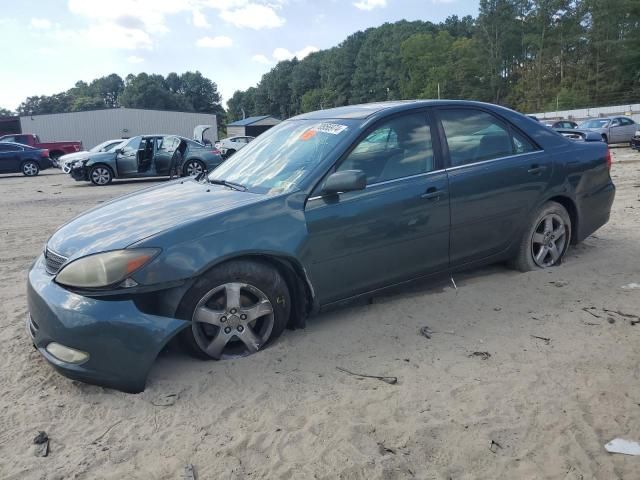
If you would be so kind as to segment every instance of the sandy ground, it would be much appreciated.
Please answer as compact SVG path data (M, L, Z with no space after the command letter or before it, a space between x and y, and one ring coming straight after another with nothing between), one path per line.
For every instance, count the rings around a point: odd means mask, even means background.
M640 441L640 324L633 327L627 314L640 315L640 291L620 287L640 280L640 153L617 148L613 175L618 191L610 224L570 252L563 266L521 275L499 265L456 276L457 291L448 284L422 285L313 318L304 331L288 331L270 348L249 358L215 363L192 360L176 348L169 348L157 361L144 393L132 395L70 381L54 372L32 348L25 332L25 273L55 228L74 215L106 199L153 183L135 181L98 188L79 183L53 170L34 178L0 175L0 340L3 346L0 367L0 479L178 479L187 464L194 464L198 479L337 479L593 479L640 479L640 457L608 454L602 446L616 436ZM40 429L51 437L49 457L34 457L32 440ZM397 376L397 385L346 375L336 366L362 373ZM426 324L435 332L430 340L418 333ZM473 352L489 352L486 360Z

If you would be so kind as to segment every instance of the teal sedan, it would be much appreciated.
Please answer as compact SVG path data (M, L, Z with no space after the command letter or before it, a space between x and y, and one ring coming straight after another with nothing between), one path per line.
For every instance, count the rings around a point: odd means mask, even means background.
M134 392L144 389L146 376L159 351L176 335L191 354L204 359L220 360L254 354L275 341L286 328L303 328L307 316L352 299L369 296L407 282L504 260L520 271L552 268L560 263L571 245L581 242L608 221L615 191L610 175L611 158L607 145L600 141L575 142L518 113L495 105L465 101L406 101L349 106L303 114L271 128L209 174L174 180L112 201L71 220L50 237L29 273L27 330L38 351L56 370L71 378Z
M124 142L116 148L105 151L89 152L81 158L68 165L70 175L77 181L89 181L95 185L100 186L108 185L115 178L142 178L164 176L192 176L213 170L223 162L220 152L214 148L186 138L172 135L145 135L134 137Z

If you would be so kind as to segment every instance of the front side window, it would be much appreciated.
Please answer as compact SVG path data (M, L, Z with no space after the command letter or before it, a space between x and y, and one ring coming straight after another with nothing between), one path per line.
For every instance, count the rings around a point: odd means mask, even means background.
M129 154L134 153L138 151L141 145L141 142L142 138L140 137L134 137L125 144L122 148L122 153L125 154Z
M429 172L435 169L431 135L426 113L417 113L396 118L382 124L369 133L351 152L338 167L337 171L348 170L362 170L367 176L367 185Z
M278 194L292 190L302 182L337 146L348 134L355 122L341 119L329 120L314 120L306 119L285 121L270 129L241 149L212 172L209 177L212 180L225 180L243 185L250 191L255 193Z
M524 153L535 150L534 145L523 135L516 133L512 136L507 126L491 114L477 110L458 109L440 110L440 117L445 134L452 166L458 166Z

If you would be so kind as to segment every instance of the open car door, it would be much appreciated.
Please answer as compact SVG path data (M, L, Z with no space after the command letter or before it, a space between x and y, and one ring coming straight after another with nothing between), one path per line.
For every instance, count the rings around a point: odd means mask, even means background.
M172 175L172 172L176 171L177 164L175 160L179 153L179 148L181 144L182 140L180 137L174 136L165 136L160 139L159 144L154 157L155 166L157 174L162 175Z

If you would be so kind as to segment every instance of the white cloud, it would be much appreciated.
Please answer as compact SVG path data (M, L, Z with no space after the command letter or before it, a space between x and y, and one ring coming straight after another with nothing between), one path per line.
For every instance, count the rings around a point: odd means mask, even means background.
M253 61L258 63L265 64L272 64L273 62L263 54L257 54L252 57L252 59Z
M48 20L46 19L36 18L32 18L30 22L30 26L33 28L38 29L49 29L52 27L52 23Z
M208 21L206 17L202 12L201 10L195 9L192 13L192 22L195 27L202 28L208 28L211 26Z
M314 52L319 51L319 48L314 46L307 46L302 49L295 52L292 52L285 48L280 47L275 49L272 55L274 59L278 61L289 60L296 57L300 60L304 58L310 54Z
M200 47L209 48L225 48L233 46L233 41L230 37L224 36L217 36L215 37L203 37L197 40L196 46Z
M279 16L273 7L260 4L250 3L245 6L240 8L225 10L221 11L220 16L224 21L240 28L249 28L257 30L265 28L276 28L284 25L285 19Z
M386 7L387 3L387 0L361 0L353 3L353 5L357 8L361 10L367 10L369 11L378 8Z
M134 55L127 57L127 62L132 64L136 64L144 62L144 58L137 56Z

